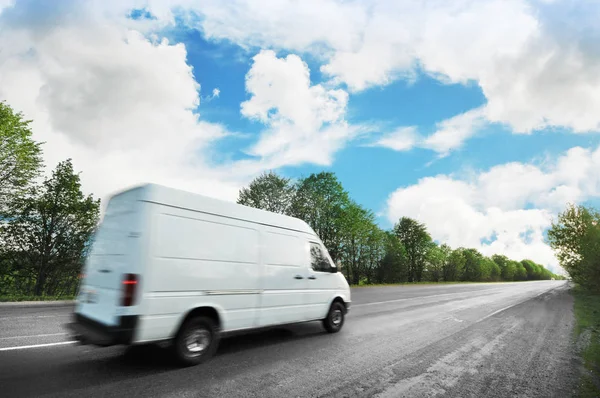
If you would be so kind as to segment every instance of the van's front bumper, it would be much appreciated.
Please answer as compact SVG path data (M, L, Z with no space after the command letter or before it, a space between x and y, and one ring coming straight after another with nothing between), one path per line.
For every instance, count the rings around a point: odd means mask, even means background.
M117 325L113 326L109 326L77 313L73 314L73 321L67 325L71 330L73 337L82 344L91 344L101 346L107 346L123 344L129 344L133 341L133 336L137 322L137 316L121 316Z

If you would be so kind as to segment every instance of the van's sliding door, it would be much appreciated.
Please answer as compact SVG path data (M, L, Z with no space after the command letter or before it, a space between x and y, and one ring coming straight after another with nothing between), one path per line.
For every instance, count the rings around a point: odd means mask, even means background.
M306 301L305 293L308 281L307 270L305 264L305 242L293 233L285 230L267 227L261 234L261 259L262 264L261 285L262 293L260 311L258 322L259 326L264 326L301 321L307 319L305 307Z

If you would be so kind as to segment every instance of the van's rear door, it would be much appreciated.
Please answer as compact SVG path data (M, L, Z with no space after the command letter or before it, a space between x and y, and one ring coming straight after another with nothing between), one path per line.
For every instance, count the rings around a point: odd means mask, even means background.
M94 237L91 250L84 268L84 277L78 298L76 312L84 316L108 326L116 325L118 321L119 309L122 304L124 274L139 274L137 250L138 244L136 227L139 219L139 203L131 191L111 198L103 220Z

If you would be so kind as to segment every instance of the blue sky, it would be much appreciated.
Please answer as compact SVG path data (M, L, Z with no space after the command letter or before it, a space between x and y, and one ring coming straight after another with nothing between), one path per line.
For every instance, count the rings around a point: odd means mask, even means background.
M50 10L39 0L0 3L0 97L33 120L35 138L46 143L44 156L49 167L70 156L81 173L85 189L104 199L125 186L151 181L233 201L239 188L267 169L295 179L321 170L334 171L354 200L375 212L382 227L388 228L402 215L425 222L436 241L477 248L486 254L502 253L514 258L528 257L557 270L557 260L543 238L553 218L568 202L600 205L600 137L600 78L600 54L597 50L599 6L590 2L523 0L390 1L386 0L308 1L280 0L266 3L252 0L198 1L125 0L117 2L64 0Z
M534 134L511 134L511 129L501 124L493 124L481 129L476 136L451 155L440 158L436 153L423 149L399 153L387 148L365 146L366 141L350 145L337 153L332 164L327 166L308 164L280 168L279 173L294 179L324 170L333 171L356 201L379 214L379 221L384 228L393 224L382 214L389 194L399 187L413 184L424 177L455 172L467 168L486 170L496 165L511 162L532 162L541 156L556 157L573 146L597 147L600 139L596 134L573 135L559 127L544 129ZM464 84L442 82L418 69L415 77L408 81L400 80L382 87L374 87L350 96L346 118L353 124L371 123L375 125L369 136L376 136L402 126L415 126L423 133L430 134L436 130L436 123L486 104L487 100L480 87L475 81ZM263 125L240 115L240 104L250 98L244 87L245 76L252 65L251 55L261 48L245 51L227 41L207 41L199 31L180 26L167 33L169 37L186 45L188 62L194 69L204 94L217 87L220 91L219 97L205 101L197 108L203 119L224 124L232 131L241 132L246 136L226 138L215 145L228 160L248 158L244 151L258 137ZM309 56L304 58L309 69L312 84L325 84L328 78L319 71L319 63ZM279 51L278 57L289 55L288 51ZM595 204L595 199L585 202Z

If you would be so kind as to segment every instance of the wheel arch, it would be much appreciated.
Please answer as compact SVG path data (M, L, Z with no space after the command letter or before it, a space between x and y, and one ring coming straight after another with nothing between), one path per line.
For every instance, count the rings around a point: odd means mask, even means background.
M208 305L191 308L187 311L178 323L173 335L174 336L179 332L184 324L190 319L197 317L203 316L207 317L211 319L216 323L217 330L221 330L223 326L223 318L216 307Z

